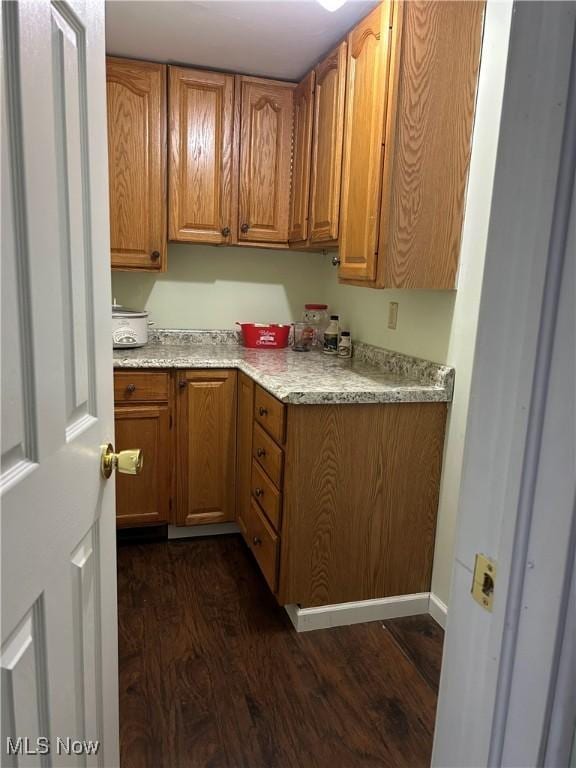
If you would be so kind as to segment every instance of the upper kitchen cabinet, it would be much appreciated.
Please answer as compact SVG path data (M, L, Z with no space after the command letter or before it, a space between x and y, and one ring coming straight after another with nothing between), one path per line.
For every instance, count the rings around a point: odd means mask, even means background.
M347 44L345 40L327 56L315 69L315 85L312 152L310 179L309 238L311 244L324 247L336 243L339 237L340 200L344 121Z
M232 164L234 103L234 76L179 67L169 67L169 238L174 241L220 244L230 243L233 225L232 202Z
M286 245L288 241L288 223L289 215L294 84L249 77L237 77L239 160L238 239L239 243L266 243L272 245Z
M294 90L293 117L293 154L291 188L289 220L289 241L297 243L306 241L308 237L309 212L310 170L312 139L314 96L314 83L315 73L313 69Z
M360 23L348 36L347 82L341 211L342 229L340 240L340 277L361 280L374 280L376 276L376 256L378 248L378 230L380 207L382 160L384 152L384 120L386 115L390 45L391 3L385 0Z
M437 0L415 0L391 6L385 1L349 34L344 156L341 207L340 280L378 288L451 289L455 287L461 239L480 53L484 3Z
M114 269L165 271L166 264L166 67L160 64L116 58L107 58L108 144L111 241L111 262Z

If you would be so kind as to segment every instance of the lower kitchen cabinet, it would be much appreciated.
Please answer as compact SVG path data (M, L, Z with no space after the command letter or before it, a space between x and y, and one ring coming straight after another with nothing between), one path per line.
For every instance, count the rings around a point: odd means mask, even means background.
M144 459L142 471L139 475L129 475L116 473L116 515L118 527L132 527L165 523L169 520L171 491L171 447L170 408L167 404L117 405L115 411L115 447L117 451L139 448L143 451Z
M237 521L242 534L278 603L306 607L426 592L430 587L447 403L421 402L410 403L285 405L241 372L213 369L171 371L118 371L115 375L116 423L116 449L142 448L145 464L141 476L117 475L117 525L134 526L165 522L186 526Z
M225 522L235 520L236 488L236 460L237 372L233 370L185 370L177 373L176 416L176 448L177 452L176 473L177 500L175 522L180 525L193 525Z
M307 607L424 592L430 589L446 411L446 403L409 403L318 405L284 405L256 385L253 436L244 436L245 450L252 444L251 486L239 485L238 508L244 511L239 526L279 604L296 604Z
M254 399L255 385L252 379L240 371L238 377L238 405L237 428L237 519L241 530L246 531L246 521L249 515L252 462Z

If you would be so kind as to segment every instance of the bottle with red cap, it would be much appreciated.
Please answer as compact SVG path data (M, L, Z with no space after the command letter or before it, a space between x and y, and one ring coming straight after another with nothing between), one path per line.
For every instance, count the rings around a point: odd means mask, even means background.
M305 304L305 307L302 318L303 323L308 323L313 332L314 346L316 347L323 348L324 338L324 333L329 323L328 305L316 303Z

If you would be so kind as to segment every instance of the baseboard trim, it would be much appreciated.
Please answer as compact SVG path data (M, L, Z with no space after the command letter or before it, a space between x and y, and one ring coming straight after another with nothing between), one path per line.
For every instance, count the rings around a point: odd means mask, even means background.
M425 592L385 598L337 604L308 608L301 608L293 604L284 606L296 630L302 632L360 623L429 613L429 593Z
M430 593L429 598L429 609L428 611L432 618L444 629L446 628L447 614L447 605L433 593Z
M225 534L240 533L240 529L237 523L233 522L221 523L192 526L180 526L168 525L168 539L195 538L195 537L221 535Z

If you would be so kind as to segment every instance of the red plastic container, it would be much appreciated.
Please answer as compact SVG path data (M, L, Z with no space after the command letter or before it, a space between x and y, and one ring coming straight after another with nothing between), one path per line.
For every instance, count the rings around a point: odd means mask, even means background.
M242 328L243 342L244 346L248 348L267 349L275 349L286 348L288 345L291 325L287 324L268 324L246 323L236 323Z

